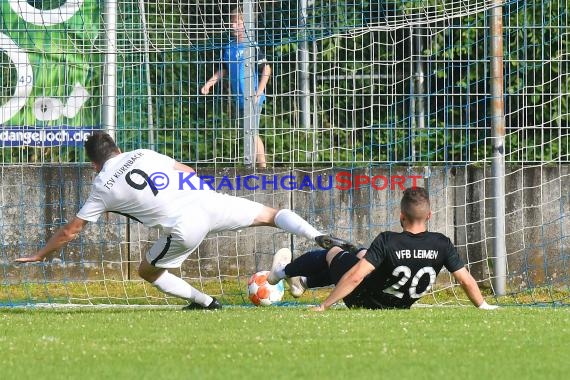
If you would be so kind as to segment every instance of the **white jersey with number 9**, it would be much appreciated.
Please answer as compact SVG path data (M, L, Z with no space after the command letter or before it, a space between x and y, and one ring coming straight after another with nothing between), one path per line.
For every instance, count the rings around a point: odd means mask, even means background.
M122 214L138 221L149 227L157 227L167 229L173 227L180 218L186 214L193 204L205 201L207 197L216 194L208 185L202 182L195 174L180 172L174 169L175 160L169 157L150 150L141 149L130 152L122 153L108 160L93 182L91 192L88 199L76 216L82 219L95 223L103 212L114 212Z

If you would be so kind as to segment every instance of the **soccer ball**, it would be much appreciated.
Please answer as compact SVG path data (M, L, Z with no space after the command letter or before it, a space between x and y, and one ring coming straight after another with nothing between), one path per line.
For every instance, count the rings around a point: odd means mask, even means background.
M257 306L268 306L276 302L280 302L283 297L284 293L284 285L282 280L275 285L272 285L267 282L267 277L270 271L260 271L251 276L248 282L248 295L251 302Z

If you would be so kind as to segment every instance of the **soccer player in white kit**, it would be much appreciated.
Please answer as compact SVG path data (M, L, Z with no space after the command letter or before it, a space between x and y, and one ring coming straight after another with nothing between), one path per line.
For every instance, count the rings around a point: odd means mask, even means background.
M141 277L163 292L189 301L189 309L219 309L222 305L214 298L201 292L167 270L180 267L182 263L199 245L209 233L255 226L271 226L280 228L290 233L306 237L325 247L342 241L323 234L294 212L287 209L277 210L246 199L215 192L203 184L192 168L180 163L169 157L150 150L143 149L122 153L108 133L98 132L89 137L85 144L86 153L98 174L94 180L89 197L74 219L59 229L48 241L45 246L33 255L16 259L19 263L40 261L76 237L88 222L96 222L103 212L115 212L131 218L149 227L156 227L163 232L163 237L156 241L140 264L138 272ZM167 177L171 185L159 187L150 177L157 173L161 173L161 186Z

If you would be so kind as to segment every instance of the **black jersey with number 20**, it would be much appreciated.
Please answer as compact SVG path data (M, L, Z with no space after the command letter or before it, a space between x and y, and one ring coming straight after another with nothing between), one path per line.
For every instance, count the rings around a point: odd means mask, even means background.
M450 239L441 233L427 232L416 234L405 232L382 232L373 241L364 258L374 266L375 270L364 280L355 306L374 308L408 308L431 289L436 281L436 277L444 265L449 272L454 272L461 269L464 265Z

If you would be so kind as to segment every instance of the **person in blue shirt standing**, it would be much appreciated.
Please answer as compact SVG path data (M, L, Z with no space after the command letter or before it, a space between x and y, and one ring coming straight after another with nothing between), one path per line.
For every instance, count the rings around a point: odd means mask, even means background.
M209 94L210 90L219 80L225 76L229 79L231 91L235 99L235 102L239 112L238 117L243 122L245 99L245 63L244 54L245 50L248 46L248 41L244 24L243 15L240 10L236 8L231 13L230 19L231 23L233 40L223 49L222 59L224 65L212 75L201 89L201 93L205 95ZM265 90L272 72L272 70L265 57L260 51L258 46L255 46L256 56L256 60L259 70L254 70L255 106L255 120L256 126L258 126L262 107L265 100ZM255 136L255 150L256 154L255 161L258 168L266 168L266 161L264 144L257 133Z

